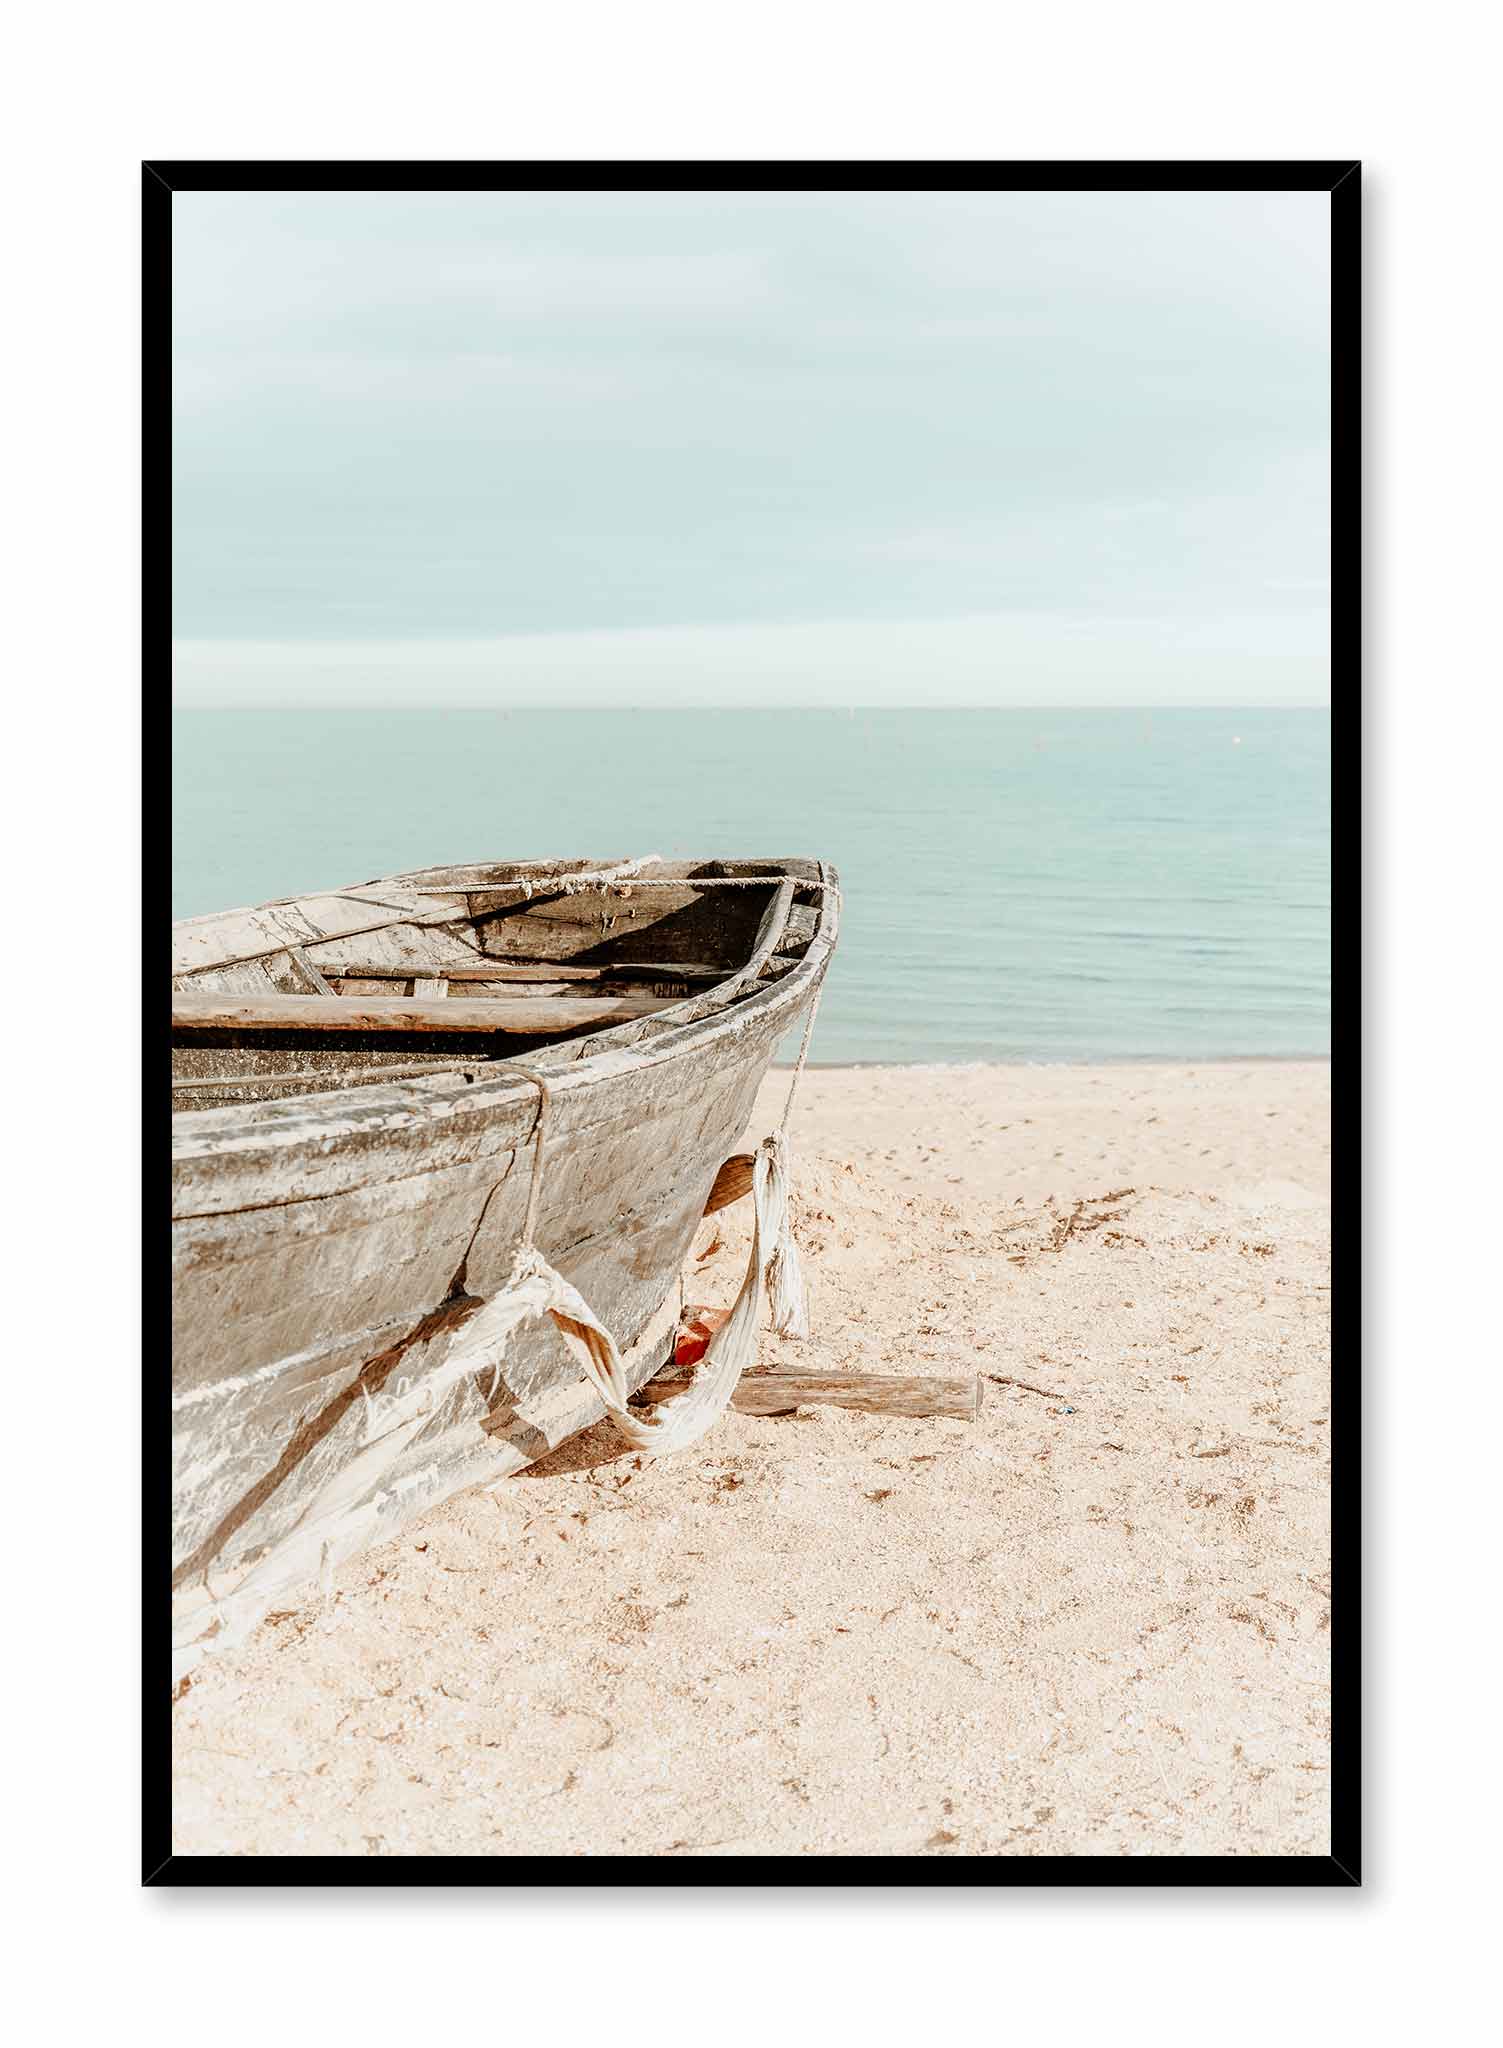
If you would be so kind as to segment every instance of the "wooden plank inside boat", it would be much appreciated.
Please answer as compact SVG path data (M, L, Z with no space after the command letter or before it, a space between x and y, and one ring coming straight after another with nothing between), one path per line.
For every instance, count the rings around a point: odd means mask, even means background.
M469 964L436 966L416 963L344 963L328 969L334 981L403 981L417 977L442 977L451 982L520 983L647 981L669 979L679 982L715 982L729 977L734 971L733 964L673 963L662 961L622 961L585 965L564 961L523 962L497 959Z
M402 997L344 996L289 996L258 1000L219 993L179 993L172 996L173 1031L247 1031L500 1033L538 1036L582 1030L653 1014L670 1006L674 999L643 994L569 997L523 995L505 998L424 1000Z

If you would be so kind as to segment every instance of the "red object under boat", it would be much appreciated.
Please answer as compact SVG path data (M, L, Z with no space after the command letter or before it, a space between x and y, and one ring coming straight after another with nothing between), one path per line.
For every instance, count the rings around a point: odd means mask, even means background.
M690 1307L684 1311L675 1345L675 1363L680 1366L693 1365L703 1357L713 1334L729 1319L730 1310L709 1307Z

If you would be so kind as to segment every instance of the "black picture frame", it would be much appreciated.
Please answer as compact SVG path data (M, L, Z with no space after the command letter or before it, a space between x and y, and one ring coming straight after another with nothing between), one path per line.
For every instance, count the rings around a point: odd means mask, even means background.
M1333 1045L1331 1851L1327 1857L956 1857L937 1867L924 1856L741 1856L697 1860L693 1886L747 1886L1347 1887L1362 1883L1360 1099L1361 593L1361 162L1348 159L1297 161L490 162L152 161L142 162L143 759L168 758L171 657L171 250L173 193L184 191L479 191L543 189L737 190L1328 191L1331 202L1331 709L1341 734L1332 754ZM681 1862L633 1855L600 1860L542 1855L475 1857L184 1856L171 1853L170 1703L160 1679L170 1648L169 1456L163 1371L143 1373L142 1885L151 1886L418 1886L684 1885ZM167 1132L155 1107L167 1046L153 982L143 989L144 1357L159 1358L170 1341L167 1277L153 1218L167 1170ZM143 875L150 878L166 855L165 803L144 805ZM142 953L151 960L158 933L148 917Z

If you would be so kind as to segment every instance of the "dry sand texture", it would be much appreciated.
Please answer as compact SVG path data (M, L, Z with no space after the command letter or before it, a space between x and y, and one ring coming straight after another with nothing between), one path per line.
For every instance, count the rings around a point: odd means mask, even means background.
M732 1854L1133 1855L1325 1853L1327 1842L1328 1069L1321 1064L810 1071L795 1110L795 1217L812 1286L813 1339L765 1348L770 1365L992 1375L979 1423L811 1410L780 1420L731 1415L697 1448L646 1466L603 1423L530 1472L464 1495L337 1575L333 1604L274 1615L241 1654L205 1664L175 1706L175 1847L183 1854ZM702 1228L725 1239L688 1283L690 1300L730 1302L747 1240L745 1203ZM770 1079L753 1136L780 1110L787 1075Z

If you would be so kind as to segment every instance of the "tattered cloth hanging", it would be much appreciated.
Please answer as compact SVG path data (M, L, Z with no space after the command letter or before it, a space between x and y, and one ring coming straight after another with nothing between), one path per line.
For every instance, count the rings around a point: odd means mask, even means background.
M617 1344L576 1289L553 1268L530 1240L540 1171L543 1115L535 1133L534 1180L523 1237L509 1281L460 1329L440 1367L390 1396L367 1397L362 1445L328 1478L293 1525L234 1589L216 1601L211 1615L218 1628L207 1634L202 1610L187 1620L194 1639L174 1643L173 1682L185 1676L208 1651L234 1647L248 1638L278 1594L295 1582L328 1577L336 1557L349 1556L374 1534L382 1499L380 1483L435 1415L454 1386L492 1370L490 1395L477 1405L477 1421L489 1406L512 1335L524 1323L548 1314L619 1431L636 1447L655 1456L686 1448L701 1438L724 1414L744 1369L753 1359L765 1295L771 1292L773 1327L791 1338L808 1334L805 1292L789 1221L786 1141L781 1128L762 1140L753 1167L753 1235L745 1276L727 1321L715 1333L685 1392L651 1410L632 1410Z
M766 1292L772 1295L774 1327L783 1335L806 1336L808 1311L789 1224L786 1149L781 1131L763 1140L755 1157L753 1180L753 1238L743 1282L727 1321L715 1332L685 1392L649 1411L632 1410L616 1343L577 1291L531 1246L519 1252L510 1284L460 1332L435 1381L447 1382L499 1359L512 1329L524 1317L547 1312L621 1434L637 1448L656 1456L683 1449L699 1440L725 1412L741 1374L752 1361Z

